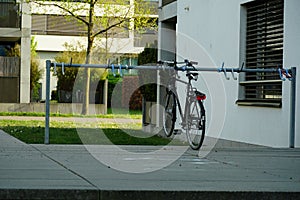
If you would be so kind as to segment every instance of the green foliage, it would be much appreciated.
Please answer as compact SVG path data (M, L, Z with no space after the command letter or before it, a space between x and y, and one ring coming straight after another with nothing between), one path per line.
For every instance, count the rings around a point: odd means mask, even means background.
M141 71L141 69L138 73L140 81L140 83L142 86L140 89L142 94L146 101L156 101L157 91L157 85L155 84L157 81L157 72L154 70L145 70ZM138 65L156 65L158 52L155 44L148 46L144 50L144 51L139 54L138 59ZM149 84L143 84L145 83L151 83Z
M39 62L37 58L36 47L37 47L37 43L33 37L31 40L31 60L30 77L30 81L31 97L31 101L35 102L39 100L39 93L40 85L39 80L42 78L43 70L39 68Z
M157 18L151 18L150 16L156 13L157 11L157 7L153 5L152 6L150 1L140 0L135 0L134 3L134 14L135 12L134 19L134 30L141 33L145 31L146 29L155 30L156 32L157 28Z
M6 50L6 55L9 57L21 57L21 48L20 50L21 46L17 43L14 44L16 45L12 48L8 50Z
M58 80L57 83L57 90L72 91L76 77L78 73L79 68L75 68L67 67L69 68L64 68L64 76L61 68L57 68L56 75ZM65 44L66 51L60 53L55 57L55 61L61 63L70 63L71 59L73 63L84 63L85 59L85 52L80 49L80 47L75 47L71 45L67 44Z
M31 97L31 101L34 102L38 101L39 99L39 93L40 85L39 80L41 79L42 71L44 71L39 68L39 63L37 59L36 58L32 58L31 61L30 77L30 81Z
M158 51L156 45L158 44L154 43L156 44L149 45L149 46L144 48L144 51L139 54L138 57L138 65L151 64L156 64L157 62L157 57Z
M112 74L108 74L107 79L108 77L108 101L107 99L108 104L107 107L110 108L111 106L112 98L112 94L116 86L118 83L122 84L122 78L119 76L114 77ZM122 94L121 93L121 89L120 88L114 91L120 92L120 94L117 96L119 96L121 97L117 100L120 102L116 103L121 106L121 98Z
M58 79L57 86L57 90L71 91L78 89L83 90L84 73L84 69L68 67L69 68L64 68L64 74L62 73L62 69L57 67L57 71L56 75ZM66 50L66 51L61 52L55 57L55 61L61 63L70 63L72 59L72 63L85 63L86 50L83 50L83 46L79 42L77 45L73 45L65 43L64 46ZM94 84L98 83L99 80L101 80L105 79L106 74L105 70L101 69L92 69L91 72L91 83ZM74 84L76 80L76 87L78 88L74 88ZM91 62L94 63L95 61Z

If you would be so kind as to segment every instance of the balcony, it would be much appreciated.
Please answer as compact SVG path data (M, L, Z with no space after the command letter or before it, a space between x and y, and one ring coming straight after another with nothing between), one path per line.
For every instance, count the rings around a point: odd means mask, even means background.
M20 28L20 24L21 20L19 9L19 5L15 3L9 2L0 2L0 28Z
M18 57L6 57L0 56L0 103L18 103L20 99L19 85L20 79L20 58Z

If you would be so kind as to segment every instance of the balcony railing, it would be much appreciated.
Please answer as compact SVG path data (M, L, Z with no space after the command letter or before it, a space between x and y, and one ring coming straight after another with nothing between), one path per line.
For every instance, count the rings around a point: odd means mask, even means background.
M19 84L20 82L20 58L18 57L6 57L0 56L0 103L18 103L20 98Z
M15 3L7 2L0 2L0 28L20 28L20 18L19 5Z
M0 56L0 77L19 77L20 73L20 58L18 57L6 57Z

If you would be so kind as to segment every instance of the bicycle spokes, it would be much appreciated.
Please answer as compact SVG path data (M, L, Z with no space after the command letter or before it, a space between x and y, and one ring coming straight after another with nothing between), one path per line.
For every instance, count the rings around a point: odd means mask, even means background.
M201 114L205 112L201 109L204 109L202 101L194 101L189 104L188 112L186 118L186 132L187 138L192 149L198 150L201 146L203 142L205 133L205 116Z

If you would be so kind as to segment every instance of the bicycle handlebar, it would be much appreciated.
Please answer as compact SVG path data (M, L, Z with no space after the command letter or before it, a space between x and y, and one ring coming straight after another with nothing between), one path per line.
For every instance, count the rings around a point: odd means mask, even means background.
M174 67L175 70L182 71L186 71L195 70L197 71L195 67L193 66L198 64L198 62L192 61L190 61L186 59L182 62L172 61L160 61L156 62L160 65L164 65L165 64L170 67ZM177 64L183 64L183 66L177 66Z

